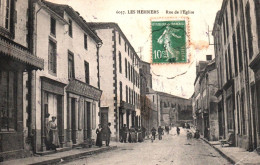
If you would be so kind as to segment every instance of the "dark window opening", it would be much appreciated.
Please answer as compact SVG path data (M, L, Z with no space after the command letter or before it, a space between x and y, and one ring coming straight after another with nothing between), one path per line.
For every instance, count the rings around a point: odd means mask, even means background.
M56 51L56 43L51 40L49 40L49 51L48 55L49 53L48 58L48 67L49 71L53 72L51 73L56 73L57 60Z
M89 63L85 61L84 63L85 67L85 81L88 85L90 81L89 70Z
M50 20L51 24L51 28L50 31L51 29L51 34L55 36L56 34L56 21L52 16L51 18L51 22Z
M85 34L84 35L84 47L87 51L88 47L88 42L87 39L88 41L88 36Z
M69 19L69 36L72 37L72 20Z
M122 73L122 61L121 52L119 52L119 72Z
M74 57L73 53L69 52L68 55L68 78L71 79L75 78L74 62Z
M250 59L252 58L253 54L253 38L251 26L251 21L250 12L250 8L249 3L247 3L246 8L246 17L247 27L246 25L247 29L248 41L249 55Z

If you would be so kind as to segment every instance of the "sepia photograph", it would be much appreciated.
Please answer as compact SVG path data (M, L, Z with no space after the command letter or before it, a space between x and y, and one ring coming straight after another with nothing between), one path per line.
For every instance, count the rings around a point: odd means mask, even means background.
M0 165L45 165L53 164L76 165L232 165L260 165L260 0L86 0L0 0Z

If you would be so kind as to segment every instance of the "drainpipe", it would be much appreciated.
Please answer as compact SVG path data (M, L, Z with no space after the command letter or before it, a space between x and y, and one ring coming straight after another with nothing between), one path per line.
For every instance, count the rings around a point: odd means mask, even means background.
M98 74L97 72L98 80L98 89L100 89L100 69L99 54L99 50L102 45L102 43L100 42L96 45L97 51L96 55L97 53L97 66ZM98 103L99 110L98 114L99 118L99 123L101 123L101 109L100 111L101 103L101 98Z

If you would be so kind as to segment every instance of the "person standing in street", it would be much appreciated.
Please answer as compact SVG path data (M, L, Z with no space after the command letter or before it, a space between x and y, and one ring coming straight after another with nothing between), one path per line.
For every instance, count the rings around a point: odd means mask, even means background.
M146 131L146 129L143 125L142 128L142 135L143 139L145 139Z
M159 140L162 140L163 130L164 129L160 126L159 125L158 132L159 138L158 136Z
M156 131L157 130L153 127L151 131L152 132L153 140L155 140Z
M96 142L96 146L97 146L101 147L102 145L102 137L101 128L101 124L99 124L97 129L96 130L97 137Z
M124 124L122 134L123 142L126 143L127 139L128 128L127 128L126 124Z
M177 134L178 136L180 133L180 128L178 127L176 128Z
M106 146L109 146L110 143L111 131L110 129L111 123L108 123L107 130L106 142Z

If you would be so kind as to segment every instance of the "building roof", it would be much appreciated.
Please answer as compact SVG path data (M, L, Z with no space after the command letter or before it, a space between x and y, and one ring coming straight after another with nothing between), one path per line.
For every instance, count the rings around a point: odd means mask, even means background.
M88 25L84 18L80 16L79 12L75 11L73 8L68 5L58 4L54 3L44 0L37 0L40 1L50 8L53 11L63 18L64 18L64 12L66 12L71 18L72 19L93 39L96 43L102 43L102 41L91 29Z
M191 100L189 99L183 98L178 96L172 95L168 93L158 91L154 91L159 95L169 97L181 99L186 100Z
M111 22L89 22L88 24L90 28L94 29L92 30L99 29L108 29L115 28L120 34L124 39L132 50L132 51L134 54L138 59L139 61L140 59L140 58L137 54L135 50L123 32L117 23Z

